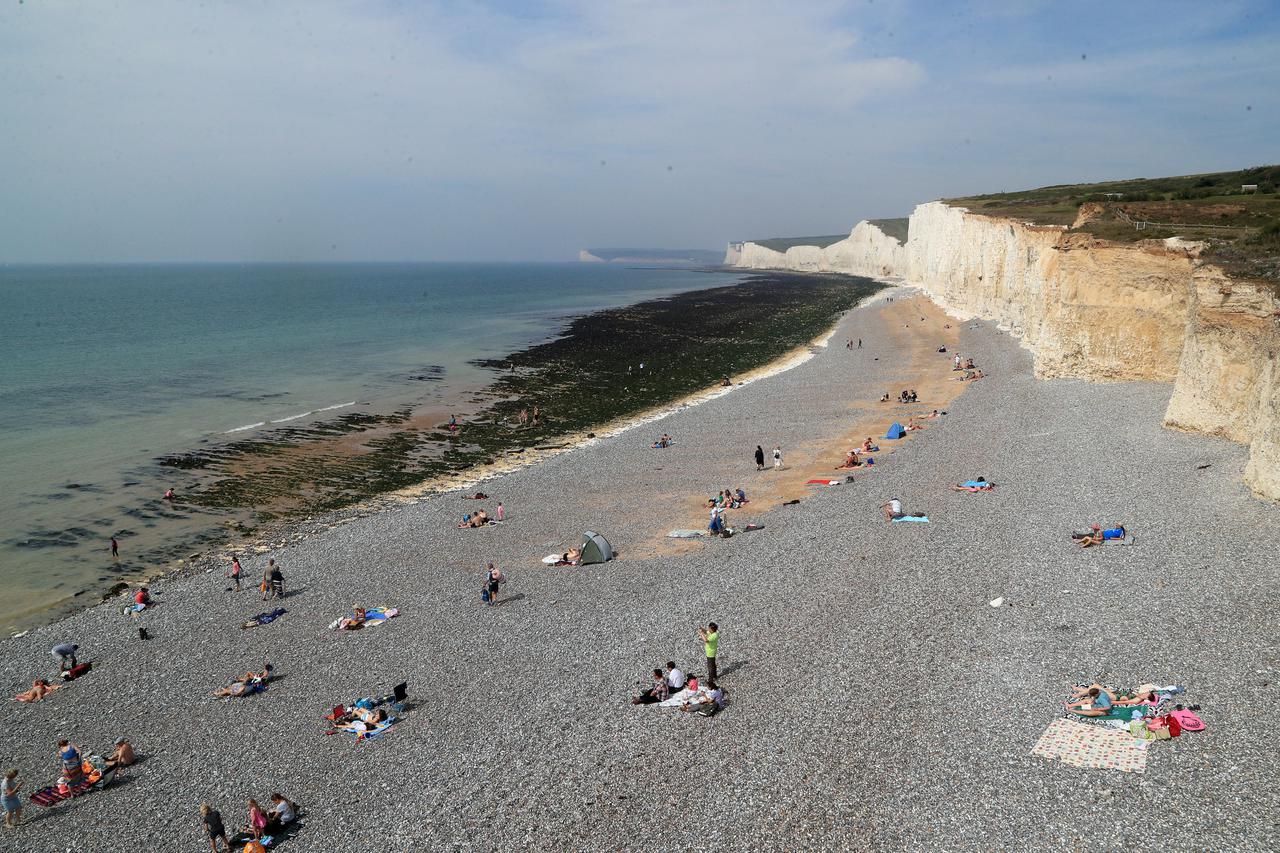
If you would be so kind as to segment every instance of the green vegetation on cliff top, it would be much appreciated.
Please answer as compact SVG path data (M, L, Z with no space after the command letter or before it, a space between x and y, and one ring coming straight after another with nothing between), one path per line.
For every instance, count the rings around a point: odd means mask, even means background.
M1082 219L1072 230L1123 243L1176 236L1209 242L1212 260L1239 277L1280 282L1280 164L1226 172L1050 186L1029 190L944 199L945 203L968 208L971 212L988 216L1007 217L1042 225L1072 226Z

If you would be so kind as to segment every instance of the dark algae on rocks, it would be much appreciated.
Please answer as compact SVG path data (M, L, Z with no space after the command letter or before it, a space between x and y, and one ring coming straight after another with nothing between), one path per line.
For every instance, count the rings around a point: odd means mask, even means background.
M751 275L738 284L680 294L590 314L571 320L561 336L502 358L476 362L496 373L491 385L471 398L471 410L456 432L404 410L386 414L350 414L313 426L279 431L201 451L197 457L166 457L161 463L193 471L197 478L185 500L207 510L250 510L259 522L331 510L537 447L563 443L568 436L669 403L766 364L818 338L843 313L882 287L870 280L844 276L770 273ZM541 416L535 424L531 415L536 406ZM520 411L531 416L522 424Z

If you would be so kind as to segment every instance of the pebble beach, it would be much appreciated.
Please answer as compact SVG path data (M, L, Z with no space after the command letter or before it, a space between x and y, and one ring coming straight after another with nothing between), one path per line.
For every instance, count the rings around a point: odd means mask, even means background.
M950 319L909 288L893 287L846 314L810 360L701 403L478 484L493 500L466 501L461 490L300 525L297 542L244 559L246 590L229 592L224 565L155 582L157 606L133 621L115 600L3 642L0 673L11 695L55 671L50 646L76 641L94 671L35 705L3 704L3 766L19 768L26 792L54 780L59 738L98 752L126 734L143 760L105 789L44 810L27 802L23 826L0 833L0 848L29 851L207 850L196 809L209 802L238 827L249 799L279 791L304 807L303 828L281 851L443 850L1274 850L1280 843L1279 763L1267 722L1276 703L1280 507L1253 498L1239 480L1247 452L1231 442L1162 428L1170 386L1034 379L1031 354L990 324ZM1075 769L1029 755L1072 684L1184 684L1208 728L1152 747L1145 774ZM712 719L628 703L646 673L669 660L698 673L705 669L696 629L712 620L721 626L719 674L731 701ZM392 732L372 741L325 735L324 712L361 696L384 694L406 680L412 705ZM752 502L728 514L730 526L764 525L726 540L668 541L667 529L706 526L702 501L725 487L745 489ZM842 486L804 486L812 473L839 465L849 434L871 423L884 454ZM242 631L242 621L273 606L252 589L270 556L284 569L287 613L269 625ZM541 557L579 544L586 529L606 535L620 557L603 565L544 567ZM1068 534L1093 522L1123 521L1135 546L1080 550ZM278 675L265 694L226 701L209 693L268 660ZM378 628L341 634L327 628L355 605L397 607L402 615ZM891 422L938 407L948 412L897 443L879 439ZM507 523L473 531L455 528L463 513L504 502ZM509 576L498 607L480 604L481 576L491 560ZM878 507L895 496L930 524L888 524ZM958 384L949 366L955 351L975 359L987 378ZM782 445L786 467L757 473L752 452ZM991 494L954 493L948 486L980 475L999 485ZM924 390L916 407L875 401L906 387ZM672 448L650 447L662 431L676 436Z

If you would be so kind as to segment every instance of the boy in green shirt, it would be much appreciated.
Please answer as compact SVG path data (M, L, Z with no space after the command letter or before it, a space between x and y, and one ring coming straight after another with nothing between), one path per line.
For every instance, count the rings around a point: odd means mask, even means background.
M715 681L717 677L717 668L716 659L718 651L718 625L711 621L705 629L700 628L698 634L703 643L707 662L708 681Z

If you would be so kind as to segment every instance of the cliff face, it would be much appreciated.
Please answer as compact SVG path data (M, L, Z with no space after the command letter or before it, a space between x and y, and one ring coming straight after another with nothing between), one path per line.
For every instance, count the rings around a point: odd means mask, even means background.
M848 237L823 248L812 246L794 246L781 253L752 242L729 244L724 264L753 269L785 269L810 272L835 272L872 277L892 276L905 265L905 247L897 240L885 234L877 227L865 221L857 223Z
M1280 500L1280 369L1274 361L1280 345L1276 316L1280 303L1267 288L1235 281L1198 257L1199 245L1175 240L1114 244L1063 229L981 216L936 201L916 207L905 246L863 221L847 239L824 249L796 246L781 254L750 243L742 244L736 265L900 277L922 288L953 315L990 320L1020 338L1034 352L1037 376L1107 380L1149 380L1175 383L1165 422L1168 426L1225 437L1251 446L1245 481L1261 496Z

